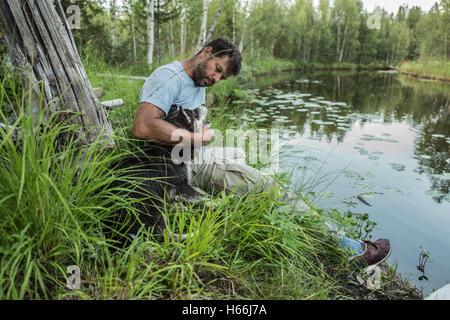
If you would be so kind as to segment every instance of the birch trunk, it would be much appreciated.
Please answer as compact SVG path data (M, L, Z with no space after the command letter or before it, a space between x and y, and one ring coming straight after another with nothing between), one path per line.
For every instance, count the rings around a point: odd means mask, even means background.
M232 14L232 42L235 43L235 5L233 1Z
M248 17L247 18L248 12L247 8L248 2L248 0L247 0L244 5L244 16L242 32L240 41L239 46L239 51L241 52L243 51L243 47L246 33L247 29L247 26L246 21Z
M115 27L115 26L117 3L117 1L115 0L111 0L110 4L111 26L111 50L113 57L115 53L116 42Z
M79 55L67 20L63 9L59 1L43 0L1 0L0 5L0 28L16 73L21 79L24 88L24 92L28 92L32 116L35 120L34 124L37 125L38 115L43 107L43 121L46 122L54 112L61 111L58 117L61 121L67 121L80 126L80 144L88 144L94 142L99 136L103 139L109 139L113 133L112 127L105 110L98 102ZM115 146L110 140L108 146Z
M154 39L154 0L146 0L147 8L147 63L151 68L153 64Z
M185 51L185 35L184 37L185 31L186 13L186 9L182 2L180 2L181 9L180 18L180 56L183 57L184 57Z
M346 22L345 28L344 29L344 33L343 40L339 57L339 60L337 61L341 62L342 61L345 48L346 41L348 29L349 22L350 18L348 18Z
M175 56L175 47L174 42L173 27L173 23L171 19L169 22L169 46L170 56L173 57Z
M205 45L209 41L213 31L221 14L221 12L223 8L224 0L221 0L221 2L219 8L217 12L214 20L213 23L207 33L205 40Z
M161 27L160 8L160 1L158 0L156 0L157 6L156 4L157 14L156 16L158 17L157 22L156 42L156 63L159 64L160 64L161 58Z
M206 35L207 29L206 31L207 20L208 8L209 4L209 0L203 0L203 14L200 32L198 42L196 48L196 53L200 51L203 47L205 43L206 39Z
M342 18L340 17L338 18L337 27L337 33L336 50L336 57L338 60L340 52L341 32L341 24Z
M134 6L134 2L135 1L131 0L131 4L130 2L131 8L131 22L132 32L133 50L133 54L134 62L138 61L137 60L137 48L136 41L135 22L135 17Z

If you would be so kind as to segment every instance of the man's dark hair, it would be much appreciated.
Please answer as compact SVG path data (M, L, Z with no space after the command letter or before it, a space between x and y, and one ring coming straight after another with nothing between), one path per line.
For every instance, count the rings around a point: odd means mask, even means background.
M242 59L241 55L237 47L225 37L220 37L206 44L202 50L208 46L212 47L212 55L216 57L220 57L221 58L226 55L229 57L231 71L234 76L238 75L241 69L241 65ZM196 55L200 54L201 50L198 54Z

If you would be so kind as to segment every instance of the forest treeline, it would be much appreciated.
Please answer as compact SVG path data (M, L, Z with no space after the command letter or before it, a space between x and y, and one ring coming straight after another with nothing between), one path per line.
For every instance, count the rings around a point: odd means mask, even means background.
M79 49L104 56L107 61L121 64L144 63L154 66L177 57L186 57L194 53L207 41L218 36L224 36L234 41L242 50L245 57L272 57L292 60L304 64L345 62L359 64L381 63L395 65L404 60L430 59L447 60L450 53L450 43L448 36L450 25L450 0L439 0L427 13L417 6L411 7L401 6L395 15L379 8L371 12L367 11L359 0L320 0L317 6L310 0L120 0L62 0L63 7L78 6L81 20L77 29L73 30ZM75 11L68 9L68 17Z

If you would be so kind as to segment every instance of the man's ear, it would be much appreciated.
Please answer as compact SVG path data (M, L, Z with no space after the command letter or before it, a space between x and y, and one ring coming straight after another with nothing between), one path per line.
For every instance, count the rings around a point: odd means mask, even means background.
M202 52L202 57L203 59L207 58L212 55L212 49L214 49L210 46L208 46L204 48Z

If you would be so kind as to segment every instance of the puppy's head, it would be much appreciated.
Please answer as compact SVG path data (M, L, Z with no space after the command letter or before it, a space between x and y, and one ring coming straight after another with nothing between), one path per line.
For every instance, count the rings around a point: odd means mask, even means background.
M207 109L203 105L192 110L187 109L183 109L183 106L172 105L167 116L165 120L173 124L178 127L185 129L192 132L198 132L201 127L209 125L209 122L203 121L206 117L207 113Z

